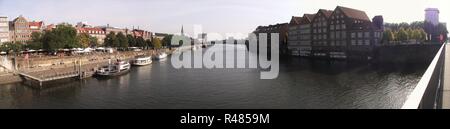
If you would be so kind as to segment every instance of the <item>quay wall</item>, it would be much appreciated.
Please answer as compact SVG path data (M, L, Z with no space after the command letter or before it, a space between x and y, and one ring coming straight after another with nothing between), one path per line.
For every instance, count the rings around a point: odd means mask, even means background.
M375 59L374 61L382 63L428 63L432 61L442 44L416 44L412 45L399 45L385 46L381 46L377 47L374 49Z

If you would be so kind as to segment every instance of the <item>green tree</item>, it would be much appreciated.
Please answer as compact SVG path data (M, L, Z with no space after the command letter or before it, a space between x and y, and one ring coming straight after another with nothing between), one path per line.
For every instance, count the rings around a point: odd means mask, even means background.
M127 37L129 46L132 47L136 47L137 46L136 43L136 38L134 37L130 34L128 34Z
M89 37L89 45L92 46L96 46L96 47L100 46L99 41L98 43L98 38L94 37L90 36L92 37Z
M119 42L118 41L115 33L114 32L110 32L112 33L109 33L106 37L104 41L104 45L107 47L117 47L119 46Z
M127 37L121 32L119 32L116 37L117 37L117 42L118 40L119 46L117 47L125 49L129 47L127 46L129 46Z
M31 40L28 44L28 48L37 50L39 49L43 49L43 34L40 32L33 32L31 35Z
M145 40L146 48L149 49L151 47L153 47L152 42L150 39L146 39L148 40Z
M146 47L145 41L142 37L138 37L137 39L136 37L136 46L139 47Z
M162 48L162 44L160 40L161 39L155 38L153 38L153 42L151 43L153 43L153 47L156 49L161 49Z
M81 33L83 34L79 34L77 37L77 39L79 43L81 46L81 47L85 48L89 47L91 43L90 38L91 36L85 33Z
M51 31L48 31L44 33L44 36L42 36L43 42L43 48L51 52L54 52L61 48L71 48L80 47L80 45L77 40L77 34L76 29L71 26L72 25L64 24L59 24L61 25L57 25L57 27Z
M387 43L395 41L395 33L390 29L388 29L384 31L383 36L383 42Z
M407 32L404 28L400 28L398 32L397 33L398 41L405 42L409 40L409 37L407 36L409 36Z
M168 35L164 37L162 41L163 45L163 46L171 48L171 42L173 35Z
M423 42L426 40L427 34L424 29L418 29L418 41Z

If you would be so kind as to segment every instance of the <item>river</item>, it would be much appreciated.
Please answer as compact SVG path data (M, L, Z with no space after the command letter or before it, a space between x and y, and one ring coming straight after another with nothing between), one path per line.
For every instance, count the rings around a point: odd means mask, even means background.
M352 109L393 108L400 108L425 71L427 64L382 64L352 63L340 61L313 60L294 57L280 59L280 71L277 80L260 80L260 69L176 69L172 66L170 58L164 61L154 61L152 65L140 67L133 67L130 73L122 76L108 79L91 78L83 80L62 83L45 89L33 89L21 83L0 85L0 108L27 109L31 108L72 109L92 109L115 109L119 108L134 109L227 109L231 108L246 109L335 109L348 108ZM237 51L245 51L242 46Z

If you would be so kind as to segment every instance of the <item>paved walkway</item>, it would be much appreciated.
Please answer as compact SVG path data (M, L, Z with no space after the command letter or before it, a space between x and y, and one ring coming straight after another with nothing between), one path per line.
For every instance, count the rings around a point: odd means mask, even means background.
M444 83L443 100L443 106L442 108L446 109L450 109L450 44L446 44L445 49L445 58L444 75Z

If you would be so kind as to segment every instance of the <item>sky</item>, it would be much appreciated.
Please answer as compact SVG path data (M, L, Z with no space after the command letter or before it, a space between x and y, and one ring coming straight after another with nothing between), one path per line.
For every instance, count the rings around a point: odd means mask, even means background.
M337 5L358 9L365 11L371 19L374 15L383 15L385 21L390 23L401 22L424 21L424 8L431 7L440 9L440 22L450 22L450 1L446 0L0 0L0 16L8 16L10 21L21 14L29 20L43 20L46 24L66 22L73 24L80 22L84 22L96 26L100 26L108 24L111 26L125 28L137 28L164 33L179 33L183 24L185 33L193 33L193 25L201 25L204 32L224 34L229 33L251 33L258 25L265 25L289 22L292 16L301 16L305 13L315 13L320 9L325 9L334 10Z

